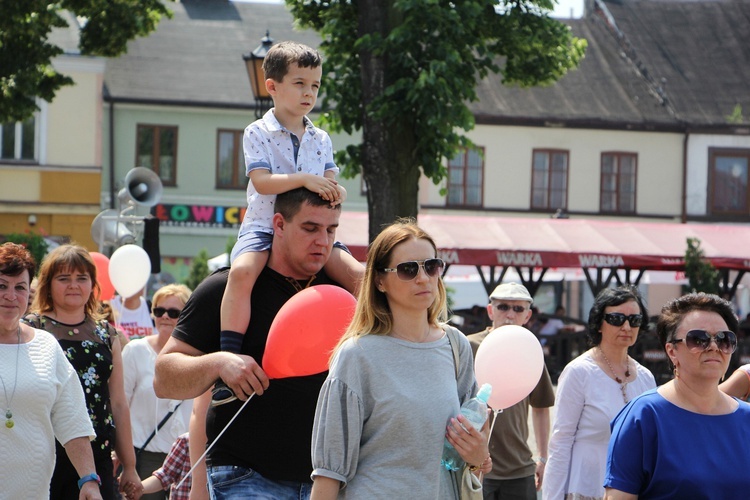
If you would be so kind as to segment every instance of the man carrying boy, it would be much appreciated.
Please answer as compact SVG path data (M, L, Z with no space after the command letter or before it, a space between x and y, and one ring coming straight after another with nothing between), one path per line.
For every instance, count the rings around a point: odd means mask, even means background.
M278 195L273 220L273 242L268 262L261 273L251 297L253 312L239 355L222 351L219 344L220 306L227 279L227 269L219 270L205 279L190 297L169 340L157 358L154 386L158 398L189 399L201 395L220 377L243 401L255 392L253 398L228 427L228 423L242 405L240 401L209 408L206 427L209 442L217 441L208 456L208 481L214 498L259 498L292 499L309 498L312 483L310 477L312 469L310 446L317 398L327 373L269 381L261 365L269 329L276 314L286 301L306 287L321 284L334 284L323 268L331 252L341 210L308 190L303 188ZM217 436L226 426L226 432L217 440Z
M346 192L334 179L339 170L334 163L331 141L327 133L315 127L307 116L313 109L322 80L321 57L317 51L299 43L287 41L273 46L264 58L263 67L266 87L274 102L274 107L246 128L243 141L246 170L249 180L247 190L248 207L239 232L238 240L231 253L232 266L221 308L221 349L238 354L243 341L243 334L251 318L250 297L256 280L267 261L273 233L271 222L276 195L296 188L306 188L334 206L345 200ZM346 252L336 248L326 266L327 273L352 293L356 293L357 283L363 273L362 266ZM217 406L237 399L225 385L219 381L214 390L212 405Z

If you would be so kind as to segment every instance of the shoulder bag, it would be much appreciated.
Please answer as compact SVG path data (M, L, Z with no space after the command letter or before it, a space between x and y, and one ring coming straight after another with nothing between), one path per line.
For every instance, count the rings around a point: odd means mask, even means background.
M483 500L482 484L478 477L470 471L469 466L465 465L461 474L459 490L461 500ZM458 379L459 369L459 341L457 335L457 331L450 327L446 326L446 332L453 354L456 379Z

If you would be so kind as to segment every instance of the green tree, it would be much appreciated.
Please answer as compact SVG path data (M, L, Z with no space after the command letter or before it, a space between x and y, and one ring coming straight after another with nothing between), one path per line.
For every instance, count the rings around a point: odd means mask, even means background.
M711 263L705 259L705 254L701 248L701 243L699 239L695 238L688 238L685 256L685 274L688 280L688 292L702 292L716 294L720 294L719 277L719 273Z
M43 234L40 234L32 231L28 231L24 233L13 233L7 234L5 238L6 242L13 242L24 246L29 251L36 262L38 268L49 249L49 245Z
M474 146L462 132L473 129L474 118L467 104L477 100L476 83L490 73L500 73L505 83L526 86L550 84L578 65L585 53L586 41L573 37L567 26L550 18L542 11L553 7L552 0L346 0L285 0L298 22L319 32L323 39L321 49L325 54L324 106L332 110L324 115L323 126L333 132L362 131L363 141L337 153L336 160L348 177L361 172L367 188L370 240L376 236L383 224L405 216L417 217L417 195L420 170L437 185L447 173L442 159L454 157L460 148Z
M194 259L191 265L190 273L183 283L192 290L195 290L196 288L210 273L208 266L209 255L206 249L202 249Z
M115 57L126 51L128 41L138 36L145 36L155 29L162 16L171 17L171 13L161 0L63 0L57 3L39 0L3 0L0 4L0 123L23 121L32 115L37 109L35 98L41 98L50 103L61 86L73 84L72 79L55 71L50 64L53 58L63 53L63 49L49 41L50 32L55 28L64 28L69 25L60 14L64 10L71 12L81 23L79 47L83 55Z

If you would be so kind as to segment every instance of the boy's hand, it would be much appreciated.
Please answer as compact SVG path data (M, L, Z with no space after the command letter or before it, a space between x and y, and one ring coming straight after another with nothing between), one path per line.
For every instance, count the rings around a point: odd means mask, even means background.
M339 202L340 194L337 185L338 184L334 179L313 175L309 175L305 181L304 186L307 189L317 194L326 201Z
M340 185L336 185L339 197L335 200L331 201L331 206L333 207L342 203L346 200L347 196L347 192L345 188Z

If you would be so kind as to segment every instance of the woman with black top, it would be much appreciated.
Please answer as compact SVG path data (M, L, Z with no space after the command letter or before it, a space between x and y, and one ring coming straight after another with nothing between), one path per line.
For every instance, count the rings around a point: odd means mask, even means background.
M121 489L130 498L138 498L142 489L135 468L135 457L132 442L129 411L123 387L123 374L120 342L116 341L114 328L101 319L97 297L99 286L96 279L96 267L88 252L82 247L74 245L62 245L48 254L41 265L37 293L29 315L24 319L29 325L48 331L57 339L77 373L85 395L87 408L97 437L91 442L97 473L102 481L101 490L104 500L114 498L115 493L111 452L113 448L124 467L120 480ZM78 475L65 454L61 445L57 442L57 460L50 487L50 499L78 499Z

